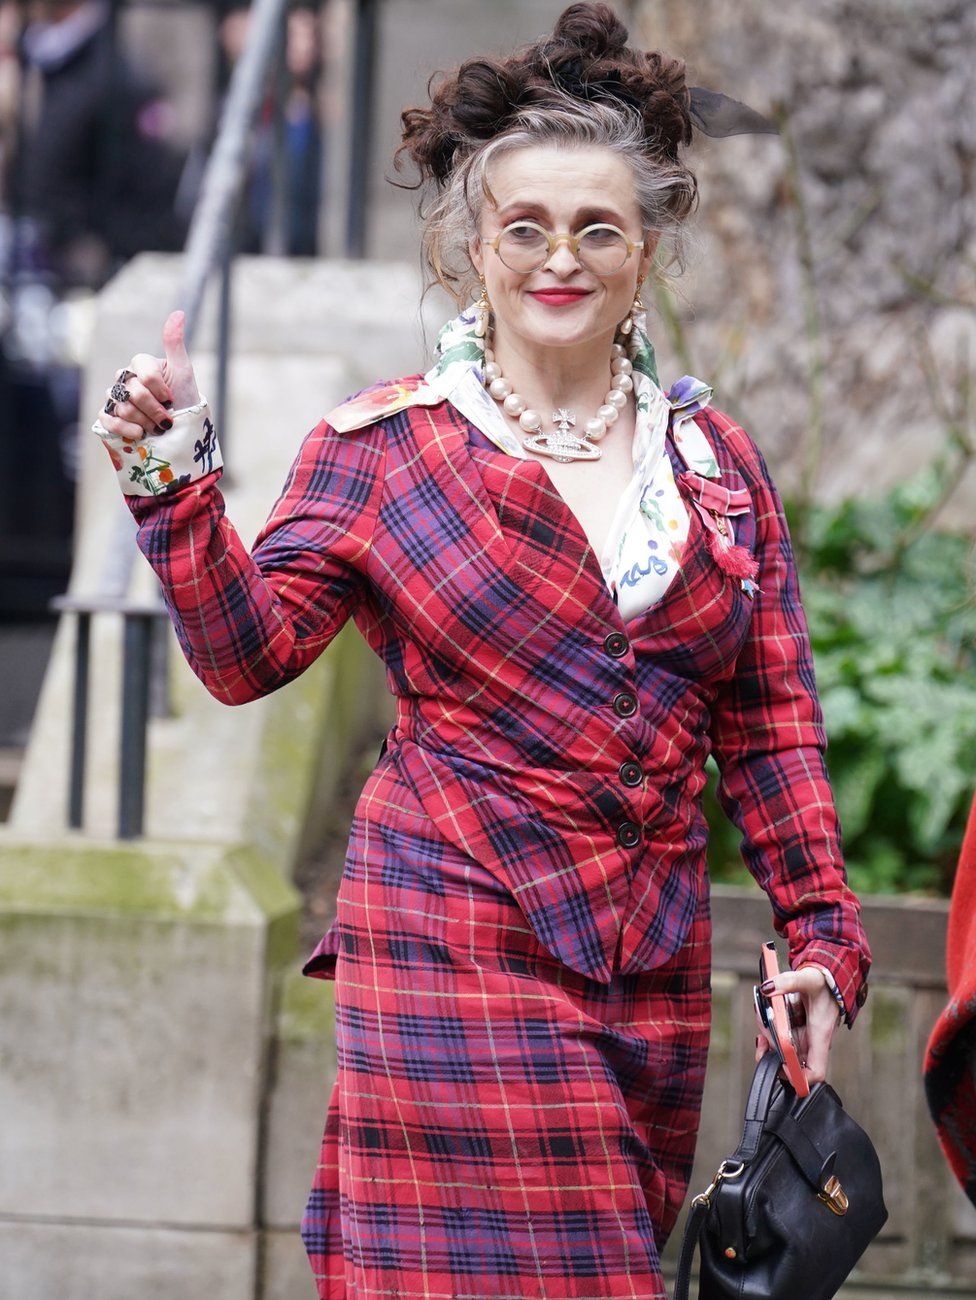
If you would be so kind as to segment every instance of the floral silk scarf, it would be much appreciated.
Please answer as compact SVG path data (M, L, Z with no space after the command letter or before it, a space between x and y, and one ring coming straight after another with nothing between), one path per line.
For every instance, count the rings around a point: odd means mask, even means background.
M675 446L690 471L704 478L716 478L720 471L711 446L691 417L709 401L712 390L706 383L686 376L666 395L659 386L653 347L646 331L646 313L636 314L626 349L633 364L636 421L633 449L633 475L618 503L600 562L604 578L625 622L660 601L676 575L689 529L689 516L664 447L670 418ZM476 334L476 312L472 305L442 327L438 335L437 360L424 377L425 394L416 393L415 400L446 398L492 442L510 456L526 459L528 454L484 385L484 339Z

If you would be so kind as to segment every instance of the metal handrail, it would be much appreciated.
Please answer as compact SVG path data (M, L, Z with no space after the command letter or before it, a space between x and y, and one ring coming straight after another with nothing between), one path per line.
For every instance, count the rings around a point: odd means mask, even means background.
M149 667L155 637L158 655L167 642L160 639L168 614L163 602L136 601L128 596L137 549L131 515L121 502L97 589L92 595L63 594L50 602L53 610L76 615L76 637L72 734L69 771L68 824L75 829L82 827L88 712L88 677L92 615L101 612L121 612L124 622L122 703L117 834L120 839L136 838L143 833L146 746L152 677ZM283 49L284 25L291 0L254 0L247 42L233 70L215 143L209 159L188 234L177 301L186 314L185 336L189 344L197 327L207 287L213 272L219 268L222 278L218 307L218 386L216 413L226 418L226 356L229 345L230 281L235 225L245 183L249 139L271 70Z
M215 145L210 155L187 239L181 285L178 299L186 314L186 338L193 338L208 280L231 243L234 221L245 177L248 141L272 66L281 47L289 0L254 0L246 47L233 70Z
M131 514L121 501L96 591L91 595L64 594L51 601L52 609L76 615L76 637L72 733L69 774L68 825L76 829L82 826L88 711L88 679L92 616L104 612L121 613L124 623L122 701L119 768L117 835L124 840L143 834L147 727L150 714L168 714L166 660L168 611L162 600L142 602L128 596L137 549ZM217 270L221 278L217 307L217 368L214 415L227 451L227 375L230 341L231 273L235 247L235 229L243 194L251 132L271 71L283 61L285 25L291 0L254 0L246 46L233 70L216 139L205 172L187 238L177 302L185 311L185 338L189 346L197 328L208 283ZM353 55L350 156L344 251L352 258L366 255L366 194L368 186L379 0L356 0L357 18ZM284 250L284 192L276 193L266 251ZM285 185L284 167L275 168L275 186ZM284 78L276 77L276 91L280 93Z

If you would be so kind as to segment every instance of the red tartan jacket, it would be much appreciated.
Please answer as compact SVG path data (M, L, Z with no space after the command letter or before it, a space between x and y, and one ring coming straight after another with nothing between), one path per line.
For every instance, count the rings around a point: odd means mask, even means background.
M425 813L436 833L490 868L511 890L543 945L570 967L598 981L660 965L683 943L707 880L701 797L709 753L719 762L722 805L742 831L745 862L772 902L775 929L789 941L791 965L814 961L834 974L851 1024L864 997L870 952L843 866L836 813L824 764L825 735L786 522L761 454L743 430L711 407L694 415L718 455L724 488L747 489L753 509L735 517L735 539L759 559L758 590L718 568L695 509L679 573L659 603L624 623L582 528L537 460L514 458L493 445L447 400L433 406L413 405L343 434L323 420L303 439L283 491L249 553L224 513L218 469L162 498L128 497L142 552L158 574L183 652L214 697L238 705L282 687L310 666L350 617L385 664L398 719L366 791L384 785L391 831L403 801ZM305 969L310 973L335 950L328 934ZM684 469L669 435L668 449L678 481Z

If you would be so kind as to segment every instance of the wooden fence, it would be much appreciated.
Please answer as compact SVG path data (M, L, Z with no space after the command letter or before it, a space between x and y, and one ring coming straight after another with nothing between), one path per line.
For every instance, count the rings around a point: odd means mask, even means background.
M924 1096L921 1067L928 1036L946 1001L945 940L948 906L943 900L864 899L864 919L873 954L870 994L851 1032L842 1027L835 1037L829 1078L847 1108L872 1137L881 1158L890 1217L883 1232L867 1252L845 1295L863 1287L878 1295L904 1294L905 1290L976 1296L976 1211L959 1189L939 1148ZM745 1098L754 1065L755 1016L752 1001L760 942L774 937L768 901L755 889L713 886L713 1030L697 1158L689 1196L705 1188L720 1160L737 1144ZM674 1266L684 1213L664 1257Z

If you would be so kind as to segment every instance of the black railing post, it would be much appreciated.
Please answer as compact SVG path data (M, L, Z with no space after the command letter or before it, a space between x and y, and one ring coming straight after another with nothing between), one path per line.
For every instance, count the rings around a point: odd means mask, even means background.
M73 691L73 714L70 759L68 824L71 829L80 829L83 824L83 806L88 714L88 685L90 654L91 615L89 611L78 610L75 621L75 657Z
M347 212L345 247L346 255L356 259L365 257L368 242L366 224L367 192L371 171L371 156L379 0L357 0L353 54Z
M118 838L135 839L143 833L147 728L149 709L149 671L152 616L142 612L124 612L122 696L119 760Z

